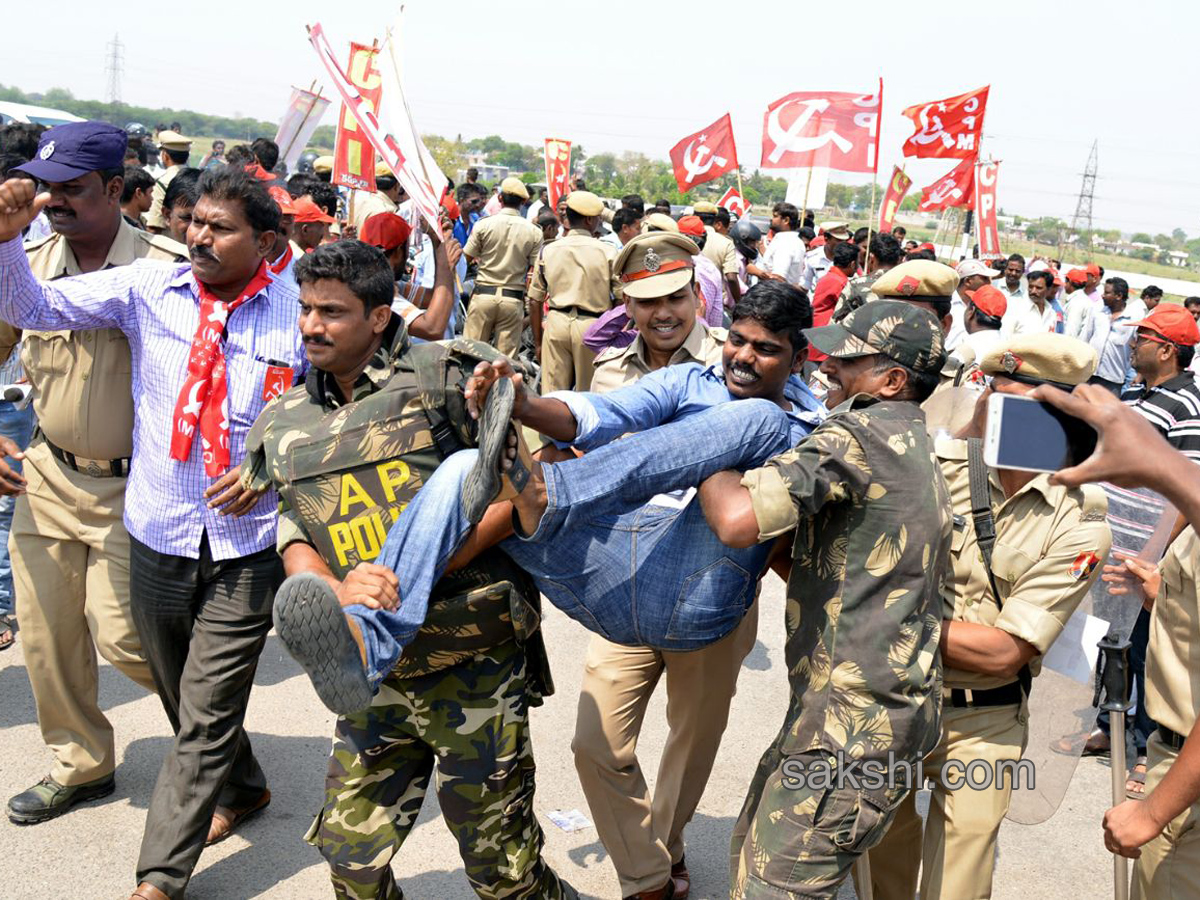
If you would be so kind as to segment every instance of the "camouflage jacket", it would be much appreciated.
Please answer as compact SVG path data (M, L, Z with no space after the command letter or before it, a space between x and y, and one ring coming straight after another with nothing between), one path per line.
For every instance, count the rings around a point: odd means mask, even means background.
M485 344L464 340L411 344L401 318L394 315L382 345L354 386L352 402L341 404L332 376L313 367L304 381L264 409L248 436L242 482L253 487L273 486L280 494L279 553L296 541L312 544L339 579L360 563L375 559L391 525L447 454L474 444L475 424L466 413L461 386L480 358L493 358L497 352ZM425 624L399 660L393 674L406 679L448 668L514 637L523 642L530 657L531 682L542 697L552 692L539 628L539 593L531 578L499 548L492 548L438 582L431 597Z
M787 589L786 656L793 693L783 753L811 750L843 751L852 758L883 759L893 750L897 759L915 761L935 746L940 736L941 666L938 645L943 607L942 582L948 567L952 521L948 490L934 459L920 408L915 403L877 400L862 394L835 408L826 421L796 447L745 475L763 540L796 528L792 567Z
M886 271L882 269L870 274L858 276L851 278L843 289L840 295L832 317L832 321L839 322L851 312L861 306L872 298L872 289L875 282Z

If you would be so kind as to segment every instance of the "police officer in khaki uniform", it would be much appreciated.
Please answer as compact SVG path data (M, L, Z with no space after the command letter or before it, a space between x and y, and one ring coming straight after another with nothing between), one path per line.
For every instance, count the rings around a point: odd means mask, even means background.
M472 230L464 249L468 264L477 263L478 269L464 327L464 337L490 343L503 354L514 358L518 349L524 320L526 279L542 248L543 235L540 229L520 216L520 207L529 197L527 187L517 178L507 177L501 182L499 195L502 208L497 214L480 219Z
M598 196L586 191L574 191L566 197L566 212L570 230L566 236L544 247L535 264L528 295L529 309L535 344L540 350L542 393L590 385L594 371L594 355L583 342L584 331L602 314L611 308L614 298L621 298L621 283L613 268L617 250L595 238L603 206ZM542 303L548 300L550 307L542 329Z
M32 388L39 427L24 459L27 492L16 505L10 540L13 574L28 671L43 737L56 759L46 780L9 800L8 814L13 821L28 824L59 816L77 803L113 792L115 760L112 728L98 706L96 652L148 690L155 690L129 610L129 541L122 518L133 431L130 346L121 330L104 329L68 332L24 332L21 359ZM59 125L43 134L37 158L17 169L46 184L52 198L46 210L56 234L27 246L30 265L37 278L49 280L131 263L139 259L186 262L186 248L165 237L151 235L125 223L120 210L125 133L102 122ZM0 350L10 352L20 333L4 324Z
M359 232L369 217L380 213L397 213L401 201L405 196L405 192L399 183L390 167L382 161L377 161L375 166L376 189L373 193L364 191L355 191L352 198L351 223Z
M160 233L166 230L166 222L163 206L167 187L178 172L186 166L188 162L192 140L174 131L166 130L159 133L159 160L165 172L157 178L152 191L152 204L150 210L146 215L146 226L151 232Z
M740 297L739 267L738 256L732 239L715 230L714 226L720 208L708 201L700 201L693 205L693 211L704 223L707 236L704 248L701 252L713 262L721 270L724 281L724 303L726 309L731 309Z
M923 765L932 782L930 811L923 835L914 792L905 799L885 839L869 854L876 898L913 898L920 868L920 896L925 900L991 896L994 853L999 829L1010 803L1012 780L983 789L963 788L960 767L978 759L990 764L1021 759L1028 735L1027 698L1032 678L1039 673L1042 660L1097 577L1111 546L1105 494L1095 485L1072 489L1051 484L1049 474L997 469L986 470L995 530L994 548L981 547L974 524L970 471L972 454L981 454L981 444L967 440L942 439L934 449L950 492L954 519L949 586L940 643L943 660L942 739ZM989 392L1025 395L1044 382L1067 388L1086 382L1096 367L1097 353L1083 341L1053 334L1019 336L990 351L980 362L981 371L992 378ZM982 437L986 395L978 404L979 414L964 434Z

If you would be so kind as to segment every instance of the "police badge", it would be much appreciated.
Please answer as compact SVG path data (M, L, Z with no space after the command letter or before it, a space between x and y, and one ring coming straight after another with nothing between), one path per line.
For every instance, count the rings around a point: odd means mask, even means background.
M649 272L654 273L658 271L661 266L661 259L656 251L652 248L648 248L645 253L644 258L644 269Z

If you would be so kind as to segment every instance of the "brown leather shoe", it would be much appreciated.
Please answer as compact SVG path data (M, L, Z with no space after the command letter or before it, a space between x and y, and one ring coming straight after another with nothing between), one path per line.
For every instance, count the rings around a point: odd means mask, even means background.
M264 789L263 793L254 801L246 807L235 809L222 806L217 806L213 814L208 835L205 842L205 846L210 846L227 838L231 835L236 827L264 809L270 804L271 796L269 789Z
M673 879L669 879L662 888L647 891L643 891L627 897L623 900L677 900L677 896L674 891L675 887Z
M130 897L129 900L170 900L169 896L155 886L146 882L141 882Z
M690 892L690 874L686 865L685 858L681 857L679 861L671 866L671 876L674 886L674 892L673 896L674 900L687 900Z

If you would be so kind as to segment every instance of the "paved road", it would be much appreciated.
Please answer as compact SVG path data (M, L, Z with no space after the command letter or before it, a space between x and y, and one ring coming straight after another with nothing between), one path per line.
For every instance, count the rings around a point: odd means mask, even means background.
M264 652L247 720L254 745L270 780L274 801L267 814L203 856L188 895L193 900L235 900L256 897L301 900L331 897L322 859L300 839L320 803L321 780L334 717L317 702L306 680L273 636ZM3 896L68 897L79 900L125 900L130 890L146 807L157 770L169 742L165 718L157 701L106 665L101 668L102 700L115 726L120 760L117 793L101 803L82 807L59 820L28 828L0 822L0 857L5 863ZM688 856L695 900L727 897L727 841L757 759L781 721L787 693L782 651L782 585L772 574L764 590L759 642L748 659L715 772L690 830ZM1111 893L1111 864L1099 837L1099 819L1107 805L1108 768L1085 759L1060 812L1046 824L1033 827L1006 824L1001 834L995 898L1007 900L1060 896L1100 898ZM565 834L544 817L550 809L587 809L574 772L569 745L587 632L553 610L545 627L559 693L534 713L533 729L539 771L536 807L543 818L549 861L588 898L618 898L617 882L594 830ZM0 657L0 791L4 798L38 780L46 772L47 756L39 737L20 644ZM394 868L411 900L468 900L470 896L452 840L438 819L437 802L431 797ZM647 714L640 754L651 781L665 734L663 696L660 690Z

